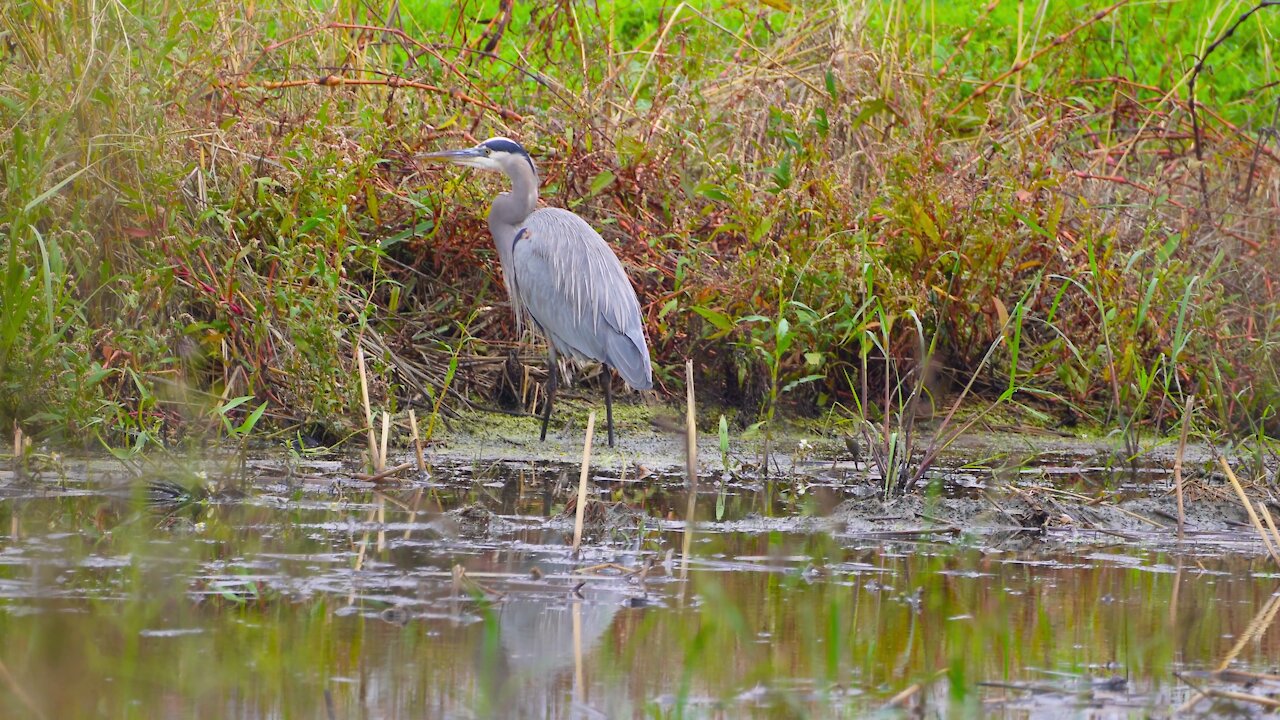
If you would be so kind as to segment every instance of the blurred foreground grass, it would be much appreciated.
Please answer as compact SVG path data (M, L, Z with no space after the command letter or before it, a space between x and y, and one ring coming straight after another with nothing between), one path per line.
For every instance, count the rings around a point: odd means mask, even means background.
M1195 160L1187 81L1196 59L1253 5L1236 2L924 4L851 2L563 3L286 3L238 8L205 0L109 3L20 0L0 8L0 304L0 419L58 438L140 447L182 436L230 431L264 403L271 426L361 424L352 342L370 355L375 405L395 410L411 402L447 406L501 398L506 356L521 345L504 302L483 217L500 181L420 166L413 155L502 133L522 140L538 160L546 199L589 217L626 261L641 296L662 390L678 393L681 358L695 357L705 393L743 410L744 422L784 410L887 413L903 400L902 380L930 373L929 401L943 403L973 377L977 396L1006 398L1041 418L1164 429L1188 393L1203 398L1207 423L1230 431L1274 430L1279 391L1275 36L1280 9L1255 12L1209 58L1197 84L1202 160Z

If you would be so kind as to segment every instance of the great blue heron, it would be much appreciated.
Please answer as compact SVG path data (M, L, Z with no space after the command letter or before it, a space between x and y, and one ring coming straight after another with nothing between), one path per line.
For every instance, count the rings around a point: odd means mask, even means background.
M425 157L507 174L513 190L496 196L487 219L495 242L508 294L519 328L527 315L547 340L549 349L547 402L542 419L540 439L544 441L557 387L557 353L597 361L615 370L633 388L641 390L652 388L652 369L638 299L616 255L598 233L577 214L561 208L537 208L539 178L530 155L520 144L507 138L494 137L468 149L429 153ZM606 369L604 382L609 446L614 446L611 379Z

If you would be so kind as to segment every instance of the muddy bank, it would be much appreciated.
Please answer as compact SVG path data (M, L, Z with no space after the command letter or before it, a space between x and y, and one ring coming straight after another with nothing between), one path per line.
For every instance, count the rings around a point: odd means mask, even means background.
M969 432L939 454L921 489L904 497L885 500L879 469L858 442L827 426L781 423L771 439L766 463L763 437L730 437L729 453L722 452L718 435L703 432L699 444L699 494L712 498L721 493L777 492L798 497L815 492L822 497L802 511L726 518L716 529L740 532L827 532L842 536L941 539L1016 533L1031 541L1094 540L1100 536L1132 542L1161 543L1176 541L1178 512L1172 477L1176 443L1165 438L1147 438L1136 455L1128 452L1118 439L1040 430ZM571 411L544 443L537 440L535 419L472 415L436 447L437 458L451 462L493 462L521 468L564 462L568 475L580 457L583 432ZM618 447L610 448L598 439L591 458L598 489L611 483L641 483L675 489L684 486L684 436L655 430L643 408L633 407L618 415ZM1236 496L1217 468L1215 447L1193 443L1185 449L1185 542L1238 545L1250 552L1263 551ZM933 442L926 433L917 441L918 454ZM657 526L669 519L660 514L647 516Z
M1177 507L1175 498L1161 494L1117 500L1089 501L1060 496L1048 491L1022 492L1011 495L984 494L980 497L930 497L911 495L887 503L878 498L850 499L840 504L829 517L832 531L841 534L933 534L978 535L1015 531L1048 540L1072 533L1087 534L1103 533L1114 537L1151 542L1177 538ZM1186 504L1184 537L1189 541L1237 534L1243 543L1255 539L1246 514L1239 504L1216 500L1201 500Z
M1082 431L1075 433L1017 426L979 426L946 444L936 459L937 466L955 468L976 465L1018 469L1039 468L1043 471L1089 469L1105 469L1116 475L1153 468L1163 472L1172 467L1177 439L1155 437L1143 438L1136 453L1129 451L1119 437ZM451 420L431 443L432 453L450 460L575 461L581 456L588 410L594 407L585 401L564 401L564 407L557 405L557 420L551 424L545 441L538 440L539 418L490 412L469 412ZM626 462L661 471L684 468L685 458L683 419L669 409L620 404L615 409L616 447L609 448L598 423L593 452L594 464L604 466ZM768 440L770 474L811 474L835 463L868 461L866 442L847 421L811 421L777 420ZM766 440L762 433L744 434L734 427L728 434L728 452L722 452L714 411L699 419L698 454L703 474L763 467ZM1189 472L1212 471L1214 447L1194 442L1187 446L1185 459ZM933 446L938 422L918 425L914 449L917 456ZM407 448L399 456L412 459ZM603 423L601 408L596 421Z

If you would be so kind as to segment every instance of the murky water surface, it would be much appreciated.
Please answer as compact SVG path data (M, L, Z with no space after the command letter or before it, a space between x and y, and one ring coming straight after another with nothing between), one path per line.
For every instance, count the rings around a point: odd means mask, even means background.
M1271 673L1280 659L1280 634L1266 627L1279 581L1245 533L1181 545L1164 536L1073 529L978 531L887 505L910 529L864 533L839 518L842 501L867 497L867 488L827 469L775 482L703 483L688 560L683 559L688 498L680 479L596 470L591 531L580 558L571 554L572 520L562 514L578 469L531 462L443 464L409 482L375 487L354 479L355 462L319 461L288 470L284 461L262 460L234 472L217 464L146 471L147 477L190 487L217 480L214 497L186 505L149 505L142 481L109 460L66 461L58 472L0 473L0 702L5 717L399 718L404 717L856 717L914 712L947 717L1142 717L1169 712L1191 698L1188 680L1221 667ZM1191 711L1210 717L1225 706L1202 700Z

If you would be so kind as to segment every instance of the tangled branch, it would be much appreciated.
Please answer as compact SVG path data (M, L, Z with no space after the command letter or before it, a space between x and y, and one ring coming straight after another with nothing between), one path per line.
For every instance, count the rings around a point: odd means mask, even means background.
M1260 0L1259 3L1244 13L1229 26L1222 35L1207 47L1203 55L1199 57L1189 76L1189 108L1193 132L1193 144L1202 196L1203 212L1209 213L1209 194L1205 169L1204 169L1200 126L1196 109L1196 82L1210 55L1228 40L1247 19L1263 8L1280 6L1280 0Z

